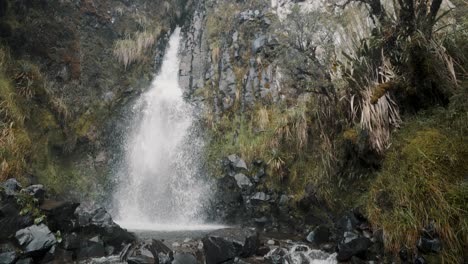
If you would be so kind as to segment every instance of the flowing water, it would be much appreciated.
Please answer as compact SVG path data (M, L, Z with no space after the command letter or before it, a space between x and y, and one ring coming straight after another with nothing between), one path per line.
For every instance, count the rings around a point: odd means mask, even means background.
M203 225L203 205L209 193L209 186L199 178L199 155L204 142L195 134L193 121L195 109L183 99L183 92L178 84L179 72L179 61L178 50L180 39L180 31L178 27L170 38L168 48L164 57L160 73L156 76L147 92L142 95L133 106L132 129L129 133L126 142L125 159L123 163L119 188L115 197L118 214L116 218L118 223L124 227L133 230L145 230L212 229L217 227Z
M183 92L178 84L179 72L179 63L178 50L180 39L180 30L178 27L170 38L169 45L163 60L160 73L155 77L150 88L134 103L130 117L132 125L125 142L125 157L119 173L120 177L118 190L114 195L117 212L115 219L122 227L132 230L141 238L163 239L167 245L183 244L187 241L197 244L203 236L215 229L225 228L219 225L207 225L203 220L204 205L209 200L210 185L201 178L199 167L203 141L198 135L194 125L194 108L183 99ZM335 256L303 246L294 246L288 250L282 249L285 263L331 264L336 263ZM95 259L90 263L119 263L118 256ZM267 256L273 258L274 248Z

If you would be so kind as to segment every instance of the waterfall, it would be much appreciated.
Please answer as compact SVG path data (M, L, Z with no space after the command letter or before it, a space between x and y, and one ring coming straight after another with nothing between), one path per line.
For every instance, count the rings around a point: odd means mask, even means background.
M115 197L118 214L117 221L124 227L131 229L156 229L199 228L202 223L202 211L204 198L209 194L209 188L198 176L198 165L203 142L193 131L194 108L183 99L183 92L178 84L179 72L179 63L178 50L180 39L180 28L177 28L170 38L168 48L164 57L160 72L153 81L149 90L140 97L133 106L132 127L127 136L125 154L119 187Z

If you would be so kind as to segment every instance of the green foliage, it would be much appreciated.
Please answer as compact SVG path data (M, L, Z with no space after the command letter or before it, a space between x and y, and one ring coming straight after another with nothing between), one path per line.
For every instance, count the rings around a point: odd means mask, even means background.
M34 220L34 224L39 224L45 221L46 221L46 217L43 213L39 208L38 200L29 194L21 193L20 194L16 196L16 201L18 205L22 208L20 212L20 215L24 216L25 215L30 215Z

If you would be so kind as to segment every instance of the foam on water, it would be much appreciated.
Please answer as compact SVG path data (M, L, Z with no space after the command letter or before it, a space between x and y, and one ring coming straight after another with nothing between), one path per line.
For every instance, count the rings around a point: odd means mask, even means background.
M228 228L228 226L221 225L199 224L186 225L182 224L162 224L146 222L125 222L117 221L117 224L121 225L130 230L137 231L164 231L168 232L179 231L207 231Z

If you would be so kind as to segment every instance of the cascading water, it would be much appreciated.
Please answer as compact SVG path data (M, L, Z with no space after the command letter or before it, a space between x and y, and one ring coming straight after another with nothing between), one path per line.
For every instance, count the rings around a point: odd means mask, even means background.
M178 83L179 65L178 50L181 30L177 28L169 40L169 46L163 60L160 72L153 81L150 89L139 98L132 109L134 114L132 130L127 138L125 156L118 192L115 196L118 213L117 220L123 226L130 229L200 229L206 227L201 225L203 202L209 192L207 184L197 177L198 159L202 145L202 140L193 133L193 116L194 108L183 99L183 93Z

